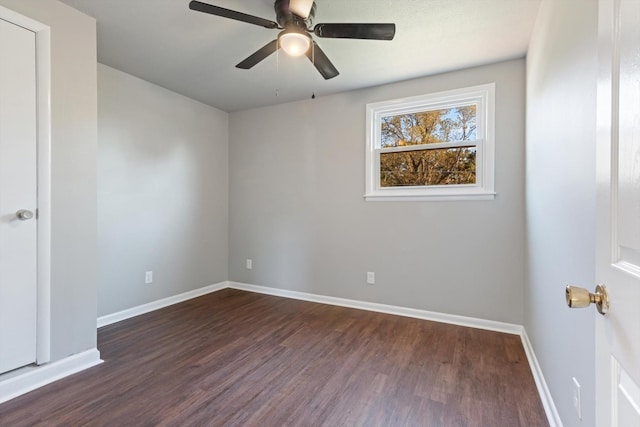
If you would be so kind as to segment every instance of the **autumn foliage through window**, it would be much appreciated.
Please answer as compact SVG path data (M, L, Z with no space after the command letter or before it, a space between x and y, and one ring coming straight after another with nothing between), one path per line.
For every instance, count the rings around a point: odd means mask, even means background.
M380 154L380 187L467 184L474 184L476 180L476 144L472 142L476 140L476 104L443 109L382 117L381 122L381 148L397 148L392 151L383 150ZM460 145L465 141L470 141L469 145ZM456 143L454 147L446 147L450 143Z
M495 146L494 140L495 84L489 83L476 86L367 104L366 172L365 199L373 201L484 200L494 199L494 168Z

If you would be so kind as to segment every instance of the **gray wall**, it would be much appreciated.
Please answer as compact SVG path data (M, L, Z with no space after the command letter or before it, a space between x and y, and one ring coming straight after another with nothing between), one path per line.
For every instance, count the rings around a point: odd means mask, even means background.
M247 283L521 324L523 320L524 240L524 141L525 67L524 59L502 63L304 101L232 113L230 117L230 241L229 268L230 280ZM496 81L496 199L492 201L408 202L364 202L365 103L483 84ZM366 271L376 272L376 285L366 285ZM245 269L246 258L253 259L253 270Z
M96 126L96 21L55 0L0 0L0 4L51 27L52 86L51 91L52 125L52 221L51 298L51 361L92 348L96 347L96 173L96 149L97 145Z
M99 121L98 180L98 274L98 315L104 315L226 280L228 276L228 114L109 67L98 64ZM154 280L152 284L144 284L144 272L153 270Z
M565 427L594 425L594 322L595 310L569 310L564 303L564 287L571 282L591 289L595 284L595 138L597 61L597 0L543 0L527 59L527 193L528 279L525 297L525 326ZM572 403L572 377L576 377L582 386L583 422L578 421Z

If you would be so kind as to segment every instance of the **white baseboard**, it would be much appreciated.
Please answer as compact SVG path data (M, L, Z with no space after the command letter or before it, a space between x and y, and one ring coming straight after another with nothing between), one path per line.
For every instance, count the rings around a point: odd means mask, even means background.
M537 388L546 414L550 425L550 427L563 427L563 424L553 400L543 375L540 365L539 365L532 346L525 329L523 328L521 335L522 342L534 379Z
M97 328L105 326L124 320L172 305L227 288L229 282L226 281L204 287L173 296L158 300L128 309L118 312L99 317L97 320Z
M99 351L95 348L65 358L57 361L38 366L30 366L19 369L0 376L0 403L2 403L58 380L102 363Z
M429 311L382 304L327 296L308 293L261 286L247 284L235 282L229 282L229 288L289 298L307 301L371 311L433 321L469 327L488 330L512 334L520 335L522 331L522 326L514 324L488 320Z

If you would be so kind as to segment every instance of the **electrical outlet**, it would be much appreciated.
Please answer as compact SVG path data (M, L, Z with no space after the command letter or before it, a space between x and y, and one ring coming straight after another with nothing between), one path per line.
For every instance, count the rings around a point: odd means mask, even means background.
M579 383L575 377L572 378L573 386L573 400L572 398L574 408L579 419L582 419L581 412L581 387Z
M153 281L153 271L146 271L145 274L145 284L151 284Z
M246 259L246 269L251 270L252 268L252 259Z
M375 273L373 272L367 272L367 283L372 285L375 284Z

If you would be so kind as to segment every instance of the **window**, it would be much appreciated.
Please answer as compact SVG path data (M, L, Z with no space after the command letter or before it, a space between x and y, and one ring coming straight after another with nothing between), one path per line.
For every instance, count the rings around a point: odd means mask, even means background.
M408 201L494 199L494 99L495 83L414 97L367 104L366 200L404 200Z

